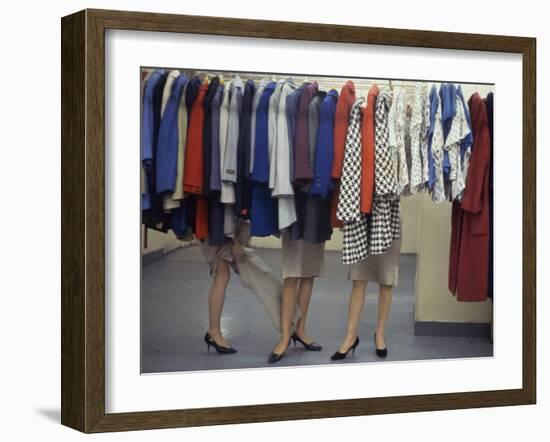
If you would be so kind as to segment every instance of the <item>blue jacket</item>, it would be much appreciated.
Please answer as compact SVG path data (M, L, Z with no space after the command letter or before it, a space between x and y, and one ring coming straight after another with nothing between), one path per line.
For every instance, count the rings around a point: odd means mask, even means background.
M329 192L333 187L333 183L331 177L334 154L334 122L336 106L338 98L338 92L333 89L328 92L321 104L319 115L319 125L317 135L317 140L315 149L314 166L314 176L310 190L310 195L326 198Z
M176 182L178 145L179 138L178 129L178 108L184 87L187 82L187 78L183 73L177 77L172 86L171 94L165 108L160 125L157 152L156 169L157 167L156 182L156 190L157 194L174 191Z
M158 69L152 74L146 82L144 89L142 118L141 125L141 162L147 176L146 182L147 187L142 194L142 210L146 210L151 208L151 200L149 192L149 176L151 172L153 157L153 152L155 133L155 126L154 97L155 87L166 71L162 69Z
M256 112L256 125L254 161L252 176L251 221L251 235L256 236L267 236L278 233L278 205L276 199L271 197L271 191L268 186L269 178L268 124L269 102L271 96L275 89L276 83L271 81L266 86L260 98Z

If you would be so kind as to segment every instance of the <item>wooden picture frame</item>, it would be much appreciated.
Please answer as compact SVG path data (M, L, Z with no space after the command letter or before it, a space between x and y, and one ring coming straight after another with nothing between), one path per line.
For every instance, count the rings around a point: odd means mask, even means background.
M536 47L534 38L287 22L101 10L85 10L62 18L62 305L62 400L61 423L84 432L97 432L317 418L528 404L535 403L536 395ZM523 384L519 389L341 400L124 413L105 413L105 406L105 92L105 33L107 29L174 32L281 39L500 52L521 54L523 67L523 274Z

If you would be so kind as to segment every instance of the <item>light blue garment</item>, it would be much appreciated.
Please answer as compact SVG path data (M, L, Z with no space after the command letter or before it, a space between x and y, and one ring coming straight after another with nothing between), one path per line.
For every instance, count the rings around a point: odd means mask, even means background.
M435 119L439 104L439 98L436 86L433 85L429 95L430 105L430 124L428 130L428 163L429 173L428 186L429 190L433 190L434 184L436 179L435 164L432 151L432 143L435 126Z
M469 130L470 130L468 134L465 138L461 140L460 148L461 160L464 161L464 156L466 152L473 144L473 135L472 131L471 120L468 106L463 94L460 84L457 89L457 94L462 104L464 111L465 116L468 126Z

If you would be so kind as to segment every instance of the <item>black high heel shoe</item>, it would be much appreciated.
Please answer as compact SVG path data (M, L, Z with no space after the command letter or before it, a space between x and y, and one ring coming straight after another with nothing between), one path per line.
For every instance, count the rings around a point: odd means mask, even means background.
M322 346L314 342L308 343L305 342L294 332L291 338L294 342L294 346L296 347L296 343L297 341L301 343L303 345L305 349L312 351L318 351L322 350Z
M358 336L356 336L354 343L351 345L345 353L340 353L342 352L337 351L331 356L331 360L341 360L346 358L347 354L350 350L352 351L352 355L354 355L355 350L359 343L360 342Z
M376 332L374 335L374 342L376 354L379 357L384 358L388 355L387 344L385 348L381 349L377 348L376 343Z
M234 348L230 346L223 346L217 343L216 342L211 336L208 332L207 332L204 337L204 341L205 341L207 345L208 351L210 351L210 346L213 346L218 353L225 354L232 354L237 352L238 351Z
M269 355L268 362L271 363L275 363L281 360L284 356L290 345L291 340L289 339L287 347L287 349L283 352L279 354L273 352Z

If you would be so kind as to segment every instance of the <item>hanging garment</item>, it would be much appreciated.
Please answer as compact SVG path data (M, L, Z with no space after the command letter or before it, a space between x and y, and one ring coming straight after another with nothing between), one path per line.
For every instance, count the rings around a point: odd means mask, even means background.
M210 184L212 155L212 103L218 89L220 82L219 77L216 76L210 80L203 104L204 108L203 144L203 176L204 180L203 187L205 196L211 194Z
M156 176L157 170L156 166L159 130L160 130L162 97L168 74L166 71L162 70L163 74L155 83L152 93L152 98L153 130L151 159L145 163L149 164L147 185L150 201L150 209L142 213L142 220L149 228L153 228L164 232L167 231L167 222L170 216L166 216L163 207L162 195L158 194L156 190Z
M446 140L451 129L452 122L456 113L456 88L453 84L443 83L440 87L439 93L440 97L441 115L441 121L443 133L443 139ZM446 184L449 180L449 175L451 172L452 165L449 151L444 149L442 162L443 166L444 180Z
M196 214L194 231L195 235L198 239L205 239L208 235L208 203L206 199L203 195L204 190L203 163L203 147L204 107L203 105L205 96L208 89L208 84L202 84L192 105L188 132L184 166L183 187L184 191L197 195L196 200Z
M219 137L220 149L220 178L221 194L220 198L222 203L227 204L234 204L235 201L234 188L231 182L221 179L222 172L225 162L225 154L228 137L229 119L230 109L231 87L232 81L229 81L225 87L223 94L220 110L220 133Z
M309 151L309 161L313 172L314 167L314 163L315 155L319 124L320 114L320 110L321 104L327 93L324 91L317 91L310 103L308 107L308 129Z
M200 88L202 83L198 76L193 76L189 81L187 89L186 100L186 105L189 119L190 120L192 107L197 97Z
M169 72L163 89L161 101L160 117L162 121L167 104L172 92L172 88L175 80L179 77L181 71L177 70L171 70Z
M460 98L457 93L455 96L455 106L456 110L455 115L452 120L450 129L445 140L445 150L448 154L450 165L450 171L445 186L447 199L451 201L459 199L465 189L466 181L466 175L463 166L461 151L461 145L463 140L467 137L471 135L470 129L464 111Z
M296 86L292 79L287 79L284 83L282 87L277 110L275 115L276 121L275 144L274 142L272 157L273 180L272 185L272 197L277 198L278 210L278 224L279 230L284 230L295 222L297 218L296 214L294 196L294 190L291 181L290 163L291 157L291 153L289 127L287 115L287 108L288 98L296 91ZM270 179L272 175L270 169Z
M250 164L250 133L251 123L252 103L256 88L254 81L248 80L245 85L242 101L241 114L239 124L239 134L237 158L237 180L235 184L235 202L234 211L236 216L248 218L249 216L251 197Z
M334 157L333 162L332 177L336 179L334 191L332 195L331 227L343 227L342 223L338 218L336 214L339 200L340 188L339 180L342 174L343 162L351 109L356 100L355 87L353 81L348 80L342 88L339 97L336 109L334 131Z
M372 209L372 203L374 188L374 170L375 126L374 117L377 97L379 93L379 89L377 85L373 85L369 90L367 97L367 103L366 108L363 113L363 119L361 129L361 142L362 146L361 157L361 178L360 201L360 210L364 213L370 213Z
M235 186L237 179L237 165L238 157L239 127L242 104L242 98L244 85L238 75L231 81L230 88L230 99L227 129L227 135L224 152L221 172L222 186L221 201L225 204L224 229L224 233L228 236L232 235L236 226L234 203L236 203Z
M314 178L309 192L311 196L323 198L329 197L329 192L334 188L333 183L331 178L334 152L334 132L335 114L338 97L338 92L332 88L326 95L321 104L319 111L319 120L314 157Z
M330 224L330 199L320 198L310 195L310 190L314 175L314 165L316 144L312 147L312 142L317 140L318 136L317 132L319 128L319 114L316 101L327 94L319 91L316 83L311 83L302 95L298 112L298 117L296 133L296 140L297 152L296 158L297 172L302 165L300 163L306 164L308 172L303 174L301 179L295 181L294 185L295 193L294 198L296 214L296 221L288 230L290 240L297 241L304 241L315 244L322 244L332 236L332 228ZM300 144L300 138L302 143L301 155L298 155ZM306 178L311 172L311 179ZM310 151L314 149L313 155Z
M195 194L203 194L204 189L203 184L203 138L204 116L204 108L203 104L206 93L208 89L208 84L202 84L191 109L190 119L188 131L183 182L184 191Z
M304 91L311 83L306 82L301 85L298 88L288 95L286 105L286 109L288 129L289 139L290 155L289 159L290 167L290 176L292 182L294 175L295 142L296 130L296 124L299 102L300 104L301 97Z
M428 189L431 192L433 188L435 180L435 174L434 159L432 153L432 146L433 136L436 124L436 116L439 106L439 98L436 86L433 84L429 94L429 108L430 122L428 128L427 169L424 173L428 174L425 177Z
M469 109L462 92L460 84L457 89L457 95L460 100L461 105L466 122L468 126L468 134L461 140L460 145L459 176L461 191L459 191L455 199L461 201L467 178L469 161L471 154L471 147L473 143L473 135L471 122Z
M269 79L262 79L259 83L253 98L252 105L251 123L250 146L250 158L249 171L250 175L252 175L254 164L255 147L256 125L256 117L257 107L262 94L264 90L266 85L269 83Z
M276 82L275 90L271 95L269 100L268 121L268 150L269 172L269 179L268 181L270 190L274 188L274 184L276 173L276 168L277 164L274 160L276 147L277 128L278 118L278 114L280 99L285 80L281 79Z
M205 191L208 204L208 244L215 246L220 246L225 244L230 240L224 233L225 207L220 200L221 180L220 147L220 109L223 96L224 87L217 76L211 80L204 102L205 112L204 140L205 150L204 160L205 180Z
M330 223L332 182L331 173L332 169L334 117L338 94L336 90L332 90L325 94L319 110L318 122L313 123L318 132L314 138L316 142L313 161L314 178L310 184L296 185L296 191L294 196L296 211L296 222L289 228L288 238L300 252L310 251L309 252L296 258L300 263L302 258L307 259L308 253L312 256L312 263L299 264L300 268L305 269L314 268L319 259L313 260L315 250L319 251L330 238L332 234L332 228ZM289 258L288 262L292 262Z
M473 129L474 141L465 190L461 204L453 201L452 216L451 243L449 266L449 289L456 297L458 301L484 301L487 297L488 282L489 244L489 186L490 164L490 136L485 103L476 92L469 98L469 106Z
M271 197L271 191L268 186L269 180L269 170L268 125L269 103L270 98L276 87L276 82L270 82L265 87L261 97L258 103L256 114L256 126L254 165L252 176L251 228L251 234L254 236L269 236L273 234L278 234L278 224L277 201Z
M405 140L406 136L405 132L406 118L405 91L400 87L396 87L393 92L393 98L388 117L388 139L390 148L392 152L394 167L394 174L396 178L396 191L398 195L405 194L409 184L409 175L405 147Z
M355 88L353 81L348 80L342 88L338 100L336 110L334 128L334 157L332 173L332 178L340 178L342 173L345 151L347 140L347 133L350 122L350 115L352 107L356 101Z
M243 83L238 75L231 82L229 87L230 93L230 99L227 132L221 174L222 182L231 183L232 188L236 182L237 158L239 131L239 123L242 105ZM223 203L229 202L222 198ZM233 197L231 203L235 202Z
M493 92L490 92L485 99L487 113L488 125L490 140L490 153L489 176L488 192L489 214L489 241L488 264L488 297L492 299L494 295L493 268L493 188L493 149L494 145L493 140L493 104L494 96Z
M150 177L154 164L154 146L156 142L155 137L155 129L154 102L153 98L157 83L161 81L167 71L160 69L152 73L144 86L142 118L141 125L141 157L142 167L145 172L145 180L142 192L142 203L141 201L142 210L147 210L151 209L151 195L149 187Z
M172 197L176 187L177 179L179 137L178 118L179 104L188 78L184 75L179 75L173 82L172 91L166 105L164 113L160 123L156 165L157 169L157 176L156 189L158 193L163 195L163 201L164 209L167 211L179 206L179 201L174 200Z
M394 164L395 157L389 144L389 137L388 116L392 100L391 91L385 87L380 92L376 102L375 117L375 181L372 212L369 221L369 255L384 254L394 241L400 238L400 201L397 192L397 183L396 168Z
M369 248L369 236L367 218L360 210L360 185L362 164L361 159L361 127L363 98L359 98L353 105L351 110L345 148L340 190L340 196L336 214L338 219L343 222L343 237L342 260L343 264L351 264L359 262L368 256Z
M433 118L431 142L429 146L429 150L431 154L430 171L430 188L432 192L432 201L436 203L442 202L446 200L445 188L444 165L444 135L442 121L442 106L441 101L436 94L434 99L435 105L435 110L433 105L431 111L435 111Z
M184 160L188 126L188 118L185 100L188 83L187 81L183 88L183 90L178 105L177 116L178 140L176 174L176 182L174 191L172 197L173 202L181 203L181 201L184 197L183 186L183 182Z
M220 110L223 98L224 88L224 84L219 84L213 97L210 105L211 109L211 119L210 123L211 129L211 133L210 137L211 143L211 153L210 158L211 162L210 166L209 189L212 192L221 192L221 180L220 145Z
M411 165L410 170L409 187L411 194L416 194L423 190L428 175L427 152L428 142L427 137L429 122L428 85L424 83L416 83L411 116L409 133L411 140L410 145Z
M318 84L314 81L306 87L300 99L296 122L296 129L294 147L294 173L293 182L307 184L313 177L313 173L310 158L310 150L308 126L309 118L309 104L318 90Z

